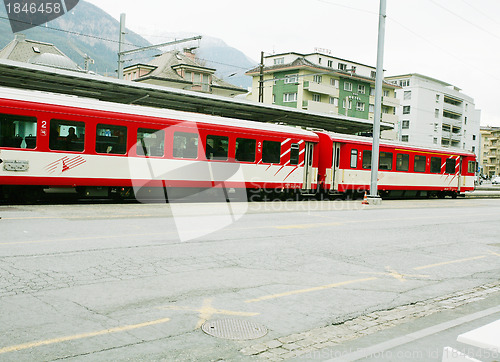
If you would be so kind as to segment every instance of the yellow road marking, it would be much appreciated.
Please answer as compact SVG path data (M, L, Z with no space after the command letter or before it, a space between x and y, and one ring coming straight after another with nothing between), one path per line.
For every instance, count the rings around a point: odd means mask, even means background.
M499 256L500 258L500 254L492 251L488 251L490 252L490 254L497 256Z
M52 344L92 337L114 333L123 332L131 330L160 324L168 322L171 318L165 318L156 320L138 324L122 326L99 331L86 333L75 335L62 337L53 339L34 342L21 344L7 347L0 348L0 354L22 350Z
M481 259L486 257L484 254L483 256L479 256L461 259L454 260L450 261L442 262L434 264L427 265L413 268L415 270L419 270L431 268L439 266L451 264L458 263L475 260Z
M199 319L195 328L198 329L208 320L215 314L225 315L242 316L255 316L261 313L240 312L213 308L212 305L212 298L204 299L202 307L198 308L193 308L181 306L166 306L158 307L159 309L174 310L180 310L197 312L199 315Z
M258 302L266 300L279 298L298 294L302 294L317 291L329 289L346 285L363 282L370 281L378 279L377 277L372 277L368 278L352 280L336 283L315 287L297 290L281 293L270 295L244 301L247 303L251 303Z
M345 223L337 222L332 222L330 223L323 223L303 224L283 225L278 226L274 226L274 228L279 229L303 229L316 227L327 226L339 226L344 224Z
M386 273L380 272L360 272L364 274L368 274L387 275L393 277L401 282L405 282L407 277L414 278L427 278L431 277L428 275L408 274L403 274L396 271L389 266L386 266Z

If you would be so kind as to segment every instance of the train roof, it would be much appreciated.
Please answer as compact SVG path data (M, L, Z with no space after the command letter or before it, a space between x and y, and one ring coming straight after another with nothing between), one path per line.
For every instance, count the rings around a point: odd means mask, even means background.
M107 102L94 99L62 94L31 90L23 90L11 88L0 87L0 98L13 99L15 100L70 107L114 113L129 114L172 119L190 122L196 121L198 123L244 128L253 130L266 131L290 134L317 139L318 137L315 133L301 128L291 126L236 119L211 115L144 106Z
M466 150L441 147L437 147L419 144L412 144L405 142L380 139L380 146L399 147L412 150L421 151L433 151L443 153L460 155L475 156L474 153ZM354 143L365 144L372 144L372 137L366 137L353 135L349 135L330 132L321 132L328 135L332 140L337 141L350 141Z

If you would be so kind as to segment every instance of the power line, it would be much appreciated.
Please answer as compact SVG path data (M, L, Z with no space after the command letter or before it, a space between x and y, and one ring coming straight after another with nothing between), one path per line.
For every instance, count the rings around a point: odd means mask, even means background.
M490 16L485 12L474 6L467 1L463 0L461 1L470 7L475 10L479 13L492 21L498 25L500 25L500 22L496 21L498 20Z
M70 31L58 28L51 27L44 25L36 25L32 27L38 27L48 29L65 33L73 35L82 36L99 40L115 43L119 43L119 41L100 37L88 34L79 33L79 32ZM30 23L19 20L10 19L6 17L0 15L0 19L2 19L6 20L10 22L13 21L25 24L33 25ZM139 46L134 44L128 43L123 44L136 47L140 47Z
M486 33L500 40L500 36L497 35L472 22L466 18L456 13L442 5L438 3L434 0L427 0L429 1L435 5L448 12L456 17L457 17L469 24Z

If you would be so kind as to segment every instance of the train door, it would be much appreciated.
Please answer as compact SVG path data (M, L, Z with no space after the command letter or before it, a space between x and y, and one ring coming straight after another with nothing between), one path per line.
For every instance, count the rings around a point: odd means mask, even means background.
M331 173L331 191L333 191L337 190L337 186L335 183L337 170L339 169L340 157L340 145L341 144L333 142L332 153L332 166L330 171Z
M463 158L464 157L460 156L458 162L459 160L459 164L458 181L458 185L457 192L460 193L461 185L461 180L463 176L462 175L462 168Z
M306 142L305 145L304 171L304 178L303 189L304 191L311 190L312 185L313 173L313 150L314 144L310 142Z

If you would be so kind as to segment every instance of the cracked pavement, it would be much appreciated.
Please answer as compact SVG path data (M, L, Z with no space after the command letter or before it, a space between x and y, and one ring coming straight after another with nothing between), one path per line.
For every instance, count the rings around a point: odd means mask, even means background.
M109 204L22 206L1 206L0 225L0 361L67 360L280 360L294 357L308 348L319 349L329 342L341 343L356 330L374 329L382 319L394 321L399 309L424 303L423 309L428 312L436 298L480 290L496 290L500 267L499 222L500 200L447 200L384 201L382 207L362 206L359 201L340 201L319 203L251 203L242 218L221 229L184 242L177 237L175 217L187 218L194 229L206 227L199 220L223 213L225 205L216 204L184 204L175 206L156 204ZM225 318L250 320L266 327L269 333L257 340L225 340L206 335L198 328L203 321ZM334 331L330 339L324 340L328 327ZM291 342L290 337L307 336Z

